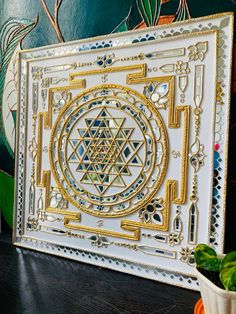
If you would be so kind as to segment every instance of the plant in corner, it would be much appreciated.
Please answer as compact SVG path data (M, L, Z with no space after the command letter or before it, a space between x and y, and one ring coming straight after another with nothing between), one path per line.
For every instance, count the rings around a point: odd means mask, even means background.
M223 255L218 256L214 249L205 244L200 244L196 246L194 251L194 255L196 263L197 271L196 269L201 294L204 306L205 314L236 314L236 251L233 251L223 256Z

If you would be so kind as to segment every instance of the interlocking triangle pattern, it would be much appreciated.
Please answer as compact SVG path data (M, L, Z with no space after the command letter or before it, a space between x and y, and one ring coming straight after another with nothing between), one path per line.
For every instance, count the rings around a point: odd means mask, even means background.
M131 176L130 167L143 167L143 163L138 154L139 151L143 144L143 141L131 140L131 138L134 128L127 128L123 126L126 119L125 117L112 117L107 108L100 109L101 110L96 118L85 118L86 128L78 129L78 138L68 140L73 150L68 159L68 163L73 163L78 164L76 171L84 173L80 181L85 184L93 184L96 188L100 195L104 194L110 186L122 187L125 188L126 184L124 180L124 176Z

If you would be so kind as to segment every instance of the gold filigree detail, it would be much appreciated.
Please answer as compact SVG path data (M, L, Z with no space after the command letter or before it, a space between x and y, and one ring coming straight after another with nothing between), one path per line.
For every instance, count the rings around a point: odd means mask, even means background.
M32 139L32 140L29 141L29 147L28 145L29 154L30 158L34 161L35 161L37 154L37 144L34 136Z
M137 93L133 91L132 92L128 89L122 86L115 85L113 84L114 85L96 86L96 87L86 91L77 96L73 101L75 101L79 99L91 91L95 91L101 89L101 90L109 88L116 88L122 91L119 91L119 93L124 92L130 92L130 98L132 94L136 95L140 98L146 102L147 102L147 100ZM91 212L88 208L80 206L80 209L87 212L91 213L96 216L104 216L108 217L110 216L114 216L108 212L100 211L96 211ZM127 210L123 209L125 210L120 210L115 213L116 216L121 216L127 214ZM163 174L161 174L160 179L159 178L155 184L154 185L158 187L163 177ZM77 207L78 207L78 201L75 202L71 197L69 197L70 201L71 202ZM163 133L163 128L164 126L162 122L160 120L159 124L162 131ZM147 202L148 200L142 200L139 206L143 206L142 205L145 201ZM135 207L131 211L137 210L139 209ZM55 132L56 128L55 126L53 131L52 134ZM166 158L163 154L163 162ZM51 158L52 170L53 168L53 163ZM163 152L166 152L167 150L163 148ZM56 181L57 179L57 175L55 175ZM154 189L152 194L156 192ZM65 193L64 192L65 197L68 197ZM58 184L60 185L60 183L58 180ZM70 118L69 116L68 119ZM52 137L53 139L53 134ZM165 171L165 166L164 169Z
M71 100L72 95L71 92L65 90L65 91L58 92L60 91L54 93L53 96L53 100L52 104L53 108L53 113L57 113L65 106L67 102Z
M171 153L174 159L175 158L180 158L181 157L181 153L180 152L176 150L172 150Z
M145 54L145 57L152 60L166 58L178 57L186 55L185 54L185 48L174 48L176 49L171 49L159 51L156 51Z
M205 55L208 49L208 42L206 41L204 42L198 42L197 44L189 46L187 49L189 50L188 57L189 57L189 61L196 61L198 60L203 61L205 57Z
M194 249L189 247L181 247L180 252L179 250L180 257L180 261L187 264L192 267L195 265L194 253Z
M216 101L218 105L224 105L223 97L225 96L224 92L223 91L223 86L224 86L223 82L217 82L216 87Z
M135 64L137 65L122 66L110 68L104 68L79 72L69 73L69 83L72 84L81 84L85 80L83 79L78 79L79 77L83 77L89 75L93 75L109 73L122 72L126 71L128 72L134 70L139 70L139 71L132 75L133 74L129 74L125 77L128 85L132 79L132 77L137 78L142 78L146 76L147 65L145 64Z
M127 75L127 83L131 84L135 83L150 82L165 82L169 80L170 84L170 93L171 97L170 101L169 124L173 127L179 127L180 125L179 118L180 120L180 112L184 112L184 129L187 130L186 125L188 128L189 118L189 110L188 106L178 107L174 108L173 94L172 90L174 81L173 82L173 77L169 76L170 77L156 78L145 78L146 69L146 65L137 65L136 67L132 66L122 67L122 69L118 67L110 69L100 69L99 71L95 70L90 73L89 71L78 73L71 73L70 79L71 83L79 83L78 86L84 86L85 79L75 80L75 76L80 76L92 74L98 74L110 72L106 70L118 71L122 70L123 71L133 69L139 69L140 72ZM168 189L167 187L166 191L170 191L166 194L168 199L173 194L172 200L179 202L180 200L180 203L184 201L185 190L184 185L186 185L185 181L181 180L180 198L178 198L176 193L177 189L177 182L170 179L167 183ZM121 226L122 228L130 230L130 229L139 231L139 227L143 227L146 227L143 225L139 225L138 229L136 226L129 225L126 221L122 221ZM70 227L82 230L87 230L86 227L76 225L71 224L67 218L65 221L65 226L70 228ZM183 158L182 170L182 174L181 178L184 178L185 169L187 166L186 160L187 159ZM160 228L160 230L164 230L168 228L167 224L168 220L168 215L165 214L164 218L165 224L164 228ZM188 138L185 130L182 138L187 139L188 144ZM50 113L50 107L49 110L45 117L46 123ZM185 155L185 149L183 148L183 154ZM150 229L152 229L154 225L150 225ZM97 229L97 233L101 231L101 229ZM169 201L167 199L166 204L168 205ZM108 235L110 235L111 231L108 231ZM49 96L49 105L50 103L50 94ZM118 235L122 237L126 237L123 235ZM47 122L48 126L51 124ZM168 210L168 206L166 206L167 211ZM82 227L82 229L79 228Z
M76 172L84 173L80 181L82 183L94 185L100 195L104 194L110 186L121 187L128 187L123 179L126 176L131 176L129 169L130 166L140 167L143 168L144 164L140 158L138 153L144 143L144 140L140 140L130 139L130 138L135 128L128 128L124 126L126 118L116 117L110 115L107 107L101 109L96 118L85 118L86 126L85 128L78 128L76 138L69 139L69 143L73 149L68 160L68 165L77 165Z
M43 79L42 80L41 87L43 88L47 88L51 86L51 85L55 85L61 82L65 82L69 80L67 78L55 77L47 77Z
M50 205L49 203L50 208L54 208L65 209L68 207L68 201L65 199L64 199L63 195L62 195L57 187L51 187L50 196Z
M33 80L38 80L42 79L43 75L43 67L35 66L33 66L31 70Z
M114 53L107 55L98 56L96 60L92 62L82 62L76 63L76 62L64 64L60 64L46 67L44 68L44 72L47 73L52 73L64 71L73 70L83 67L87 67L95 65L97 65L101 68L106 68L112 66L115 62L122 61L120 62L128 61L132 61L143 60L145 55L141 53L137 55L124 57L116 57Z
M91 245L93 246L97 246L99 248L103 247L107 248L108 246L113 244L113 243L109 241L106 237L102 236L99 234L95 235L92 235L87 238L90 240L91 240Z
M179 75L188 74L190 73L190 69L188 63L189 62L184 62L181 60L179 60L175 63L169 64L165 64L160 67L161 71L165 73L175 72L175 74Z
M108 235L114 237L122 238L130 240L138 241L140 237L140 229L136 227L123 225L121 223L121 228L125 230L130 232L132 234L127 234L119 232L116 232L111 230L99 229L78 224L79 220L73 217L65 216L64 219L64 225L66 228L94 233L104 235ZM73 222L78 222L76 223L71 223Z
M158 84L150 83L144 87L143 94L152 101L156 108L161 109L166 109L168 105L170 96L169 93L169 82L163 82Z
M144 223L160 224L161 226L163 223L163 219L162 212L164 209L164 203L162 198L157 198L159 199L154 199L150 202L144 207L139 210L139 216L140 220Z
M185 97L185 93L188 83L188 76L186 75L182 76L179 76L178 81L178 86L181 92L180 98L180 102L183 103L184 103Z
M190 147L190 162L192 166L193 167L195 172L198 172L200 168L200 167L204 165L204 160L206 156L204 152L204 145L199 143L201 142L200 141L198 137L196 137L195 141Z

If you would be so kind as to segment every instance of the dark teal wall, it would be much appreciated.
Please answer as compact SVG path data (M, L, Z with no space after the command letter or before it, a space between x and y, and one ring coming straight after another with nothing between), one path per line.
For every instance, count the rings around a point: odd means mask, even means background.
M131 15L131 25L135 26L140 20L136 7L136 0L63 0L59 13L59 22L64 39L68 41L110 33L128 13L131 6L134 8ZM34 47L56 43L57 39L55 33L48 20L42 7L40 0L0 0L0 26L10 17L15 17L33 19L38 15L39 21L37 26L25 39L23 44L24 48ZM223 11L235 11L236 5L230 0L188 0L191 16L196 17ZM172 14L176 12L178 6L179 0L172 0L164 5L162 10L163 14ZM46 0L53 13L54 0Z

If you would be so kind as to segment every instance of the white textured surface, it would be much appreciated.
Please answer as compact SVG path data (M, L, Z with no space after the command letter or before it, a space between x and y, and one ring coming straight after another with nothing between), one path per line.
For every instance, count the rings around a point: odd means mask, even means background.
M21 53L19 108L18 119L19 123L17 145L17 177L15 223L14 242L18 245L53 254L114 269L125 272L193 289L198 289L193 264L188 263L195 243L188 243L188 224L189 198L192 186L191 181L192 169L188 167L188 200L181 208L181 217L183 224L183 239L173 247L164 242L158 243L154 237L157 231L141 230L144 235L138 243L142 249L138 251L129 249L127 240L109 237L108 241L123 242L119 245L99 246L92 245L87 231L81 231L79 235L85 238L68 235L61 214L50 216L51 220L39 218L37 229L33 229L27 223L27 219L37 219L36 215L29 215L29 188L32 163L27 150L33 136L31 127L26 127L32 125L32 87L34 82L32 76L32 67L46 67L84 62L91 62L94 69L96 57L114 52L118 56L124 58L143 52L161 51L178 47L187 47L202 41L208 41L208 51L203 61L197 60L196 66L204 63L206 67L204 76L206 84L204 91L200 138L206 155L204 166L199 173L198 205L199 215L199 227L197 233L197 243L212 242L218 252L223 252L224 232L224 210L227 149L227 136L229 105L231 43L232 33L232 17L224 15L195 20L182 24L175 24L159 28L148 29L144 31L116 34L109 37L111 44L109 49L88 51L94 40L105 40L100 38L87 40L88 50L83 42L67 43L63 45L41 48ZM185 99L187 106L191 106L191 121L190 144L194 142L193 135L193 75L195 67L195 63L190 64L191 77ZM160 69L163 64L175 63L181 58L174 57L170 60L145 60L152 72L146 72L149 77L153 75L165 76ZM170 150L181 151L182 135L182 130L168 129ZM224 105L215 103L215 86L212 77L216 77L216 70L220 73L219 79L224 81L222 101ZM173 158L169 163L167 177L173 179L179 179L181 158ZM215 141L222 146L215 163L218 183L214 190L212 182L213 158L213 148ZM117 218L104 219L104 229L121 232L120 224ZM82 213L82 222L83 226L97 227L97 218L87 213ZM126 84L122 73L115 72L108 75L107 83ZM105 77L87 75L86 80L86 88L97 86ZM55 78L68 79L68 73L63 70L54 73L43 72L44 79ZM149 253L156 248L159 253L163 249L174 253L174 259ZM216 68L216 57L214 53L217 42L215 30L219 30L219 64ZM44 150L42 161L42 170L50 170L48 156ZM176 209L175 203L171 209L169 223L169 230L171 233ZM43 147L47 147L50 137L50 129L45 129L43 137ZM177 76L175 84L176 95L175 104L180 105L180 94ZM168 114L167 110L160 109L165 125L168 125ZM46 112L41 97L39 97L39 112ZM154 39L144 43L142 39L147 32ZM143 87L140 83L133 87L143 94ZM158 191L158 196L164 195L164 183ZM76 97L80 91L72 89L72 97ZM56 186L55 178L51 176L51 186ZM70 203L67 209L72 210L78 210ZM137 45L130 44L137 42L138 37L143 42ZM50 233L45 232L45 228L50 228L54 231ZM59 83L51 87L62 87L63 82ZM213 204L210 196L213 189L214 195ZM180 60L188 61L187 54ZM39 96L42 85L39 78ZM56 111L53 115L53 124L56 119ZM40 192L37 186L36 200ZM164 232L164 236L169 236L168 232ZM133 211L132 216L138 215ZM62 232L56 233L57 229ZM138 217L128 217L133 219Z

